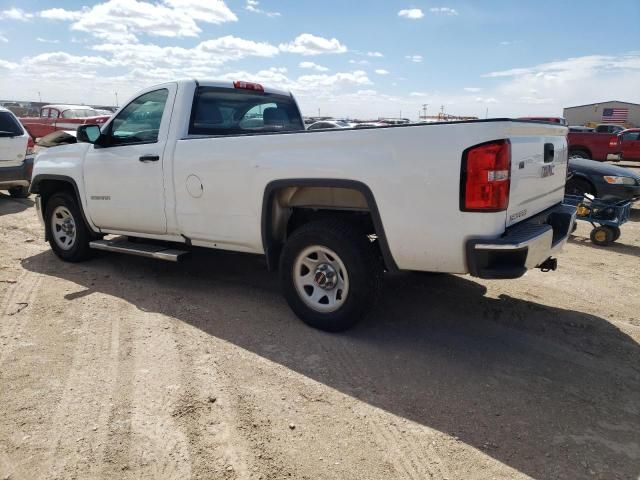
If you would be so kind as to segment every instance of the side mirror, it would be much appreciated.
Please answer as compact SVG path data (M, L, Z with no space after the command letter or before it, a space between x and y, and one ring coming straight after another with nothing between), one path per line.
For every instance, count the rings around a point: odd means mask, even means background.
M82 125L78 127L76 134L77 142L89 143L93 144L97 141L101 134L100 126L96 125L88 124L90 125Z

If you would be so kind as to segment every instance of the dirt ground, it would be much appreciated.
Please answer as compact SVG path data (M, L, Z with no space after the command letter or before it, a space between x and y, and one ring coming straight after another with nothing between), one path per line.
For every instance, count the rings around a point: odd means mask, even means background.
M45 245L31 200L16 200L0 195L0 479L512 479L638 479L640 474L640 210L636 208L617 245L601 249L588 242L589 225L582 223L567 246L556 273L531 272L517 281L481 281L462 276L407 273L386 276L384 296L368 319L349 333L334 335L312 330L296 319L280 296L277 277L267 272L261 257L198 250L181 265L106 253L84 264L64 264Z

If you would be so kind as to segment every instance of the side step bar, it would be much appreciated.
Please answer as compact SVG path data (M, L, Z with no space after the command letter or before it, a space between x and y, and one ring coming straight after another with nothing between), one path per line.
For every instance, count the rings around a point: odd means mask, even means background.
M91 249L128 254L161 260L175 262L179 261L190 252L179 250L160 245L147 244L130 242L125 237L120 237L109 240L99 240L91 241L89 245Z

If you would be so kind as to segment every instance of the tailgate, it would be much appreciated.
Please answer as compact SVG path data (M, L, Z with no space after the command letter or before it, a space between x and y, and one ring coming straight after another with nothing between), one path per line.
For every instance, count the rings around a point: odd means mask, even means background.
M567 147L566 128L548 127L548 134L538 126L534 130L545 135L533 134L529 135L525 134L510 137L511 145L511 182L509 202L506 221L507 226L517 223L561 202L563 198L567 171ZM528 129L522 126L523 134ZM519 127L513 129L519 131Z

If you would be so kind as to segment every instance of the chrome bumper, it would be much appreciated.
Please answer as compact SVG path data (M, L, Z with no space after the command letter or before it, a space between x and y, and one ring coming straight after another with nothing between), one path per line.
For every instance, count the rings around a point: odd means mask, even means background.
M470 274L481 278L498 279L518 278L528 270L539 266L555 254L559 253L569 237L576 218L576 207L560 204L556 206L507 229L501 237L490 239L475 239L467 242L467 261Z

